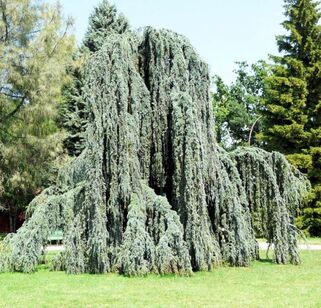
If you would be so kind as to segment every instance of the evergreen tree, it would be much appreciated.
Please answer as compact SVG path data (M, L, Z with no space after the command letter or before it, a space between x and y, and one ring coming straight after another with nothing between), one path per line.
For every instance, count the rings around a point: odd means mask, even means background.
M287 30L286 34L277 37L277 42L281 56L273 56L272 74L266 80L266 86L265 119L267 130L257 135L267 149L280 151L286 154L289 161L301 170L307 174L313 185L313 190L308 208L304 209L303 217L299 221L300 227L306 229L313 235L321 235L321 113L321 29L319 22L321 15L318 2L311 0L285 0L285 13L286 19L283 23L283 27Z
M57 255L53 263L55 269L64 269L69 273L100 273L115 271L128 275L144 275L148 273L169 273L190 274L192 270L210 270L216 264L224 263L236 266L246 266L255 258L259 258L254 226L261 227L262 232L269 242L274 244L274 260L278 263L299 263L299 258L296 237L296 231L293 227L293 214L308 186L304 177L287 162L284 156L278 153L269 153L256 148L240 149L229 154L218 147L212 130L213 126L209 97L210 80L207 66L201 59L186 38L168 30L158 30L148 27L141 36L130 31L106 36L103 46L91 56L84 71L84 84L83 93L89 115L84 139L85 149L68 166L60 170L57 182L32 201L30 207L35 209L32 215L16 233L5 238L0 256L0 271L17 271L30 272L35 270L50 232L59 226L64 230L64 251Z
M66 130L66 135L63 142L65 148L70 156L78 156L84 148L84 133L87 125L88 115L85 103L82 96L83 80L83 70L86 57L84 54L79 51L74 54L72 65L67 69L71 78L67 83L63 85L62 93L63 99L60 111L60 127Z
M62 19L59 5L49 5L48 3L30 0L0 0L0 7L0 119L0 180L2 188L0 192L0 207L9 213L11 231L15 231L15 218L18 210L24 208L36 194L53 179L54 167L53 163L62 150L61 141L63 136L56 126L57 107L61 99L61 83L67 79L66 68L70 58L70 53L74 45L74 39L68 34L72 21Z
M83 43L84 47L91 52L95 52L99 50L105 42L108 37L112 34L122 34L129 31L129 24L126 17L121 14L119 14L115 6L110 4L107 0L103 0L94 10L89 19L89 25Z
M80 154L84 147L84 135L88 119L88 109L83 98L84 74L83 70L86 62L90 55L98 51L105 42L109 35L114 34L121 34L129 31L129 24L127 20L123 15L118 13L116 7L110 4L107 0L103 0L94 10L89 19L89 26L82 44L74 58L74 62L70 69L72 80L65 85L63 94L64 100L62 111L62 127L67 130L67 135L64 141L64 145L70 156L76 156Z

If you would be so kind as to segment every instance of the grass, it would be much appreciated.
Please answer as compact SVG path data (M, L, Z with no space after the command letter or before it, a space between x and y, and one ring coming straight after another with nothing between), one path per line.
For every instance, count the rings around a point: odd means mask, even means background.
M305 241L301 236L298 241L299 244L317 245L321 245L321 237L307 237ZM257 241L260 242L266 242L266 239L262 238L258 238Z
M310 245L321 245L321 238L319 237L308 237L307 239L307 243ZM306 244L305 240L301 238L299 240L300 245L301 244Z
M100 275L67 275L62 272L50 272L45 264L40 266L38 272L30 275L17 273L13 274L0 274L0 307L147 307L278 307L321 307L321 251L302 251L302 264L298 266L287 265L283 266L276 265L267 260L263 262L255 262L248 268L221 267L209 272L196 273L193 277L178 277L171 275L162 277L151 275L147 277L129 278L114 274Z

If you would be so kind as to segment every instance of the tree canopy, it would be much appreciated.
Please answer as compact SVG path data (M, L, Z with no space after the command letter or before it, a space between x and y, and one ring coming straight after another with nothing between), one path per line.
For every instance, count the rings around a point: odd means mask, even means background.
M67 78L66 68L70 60L70 52L74 47L74 41L69 32L71 21L62 19L60 7L30 0L6 0L0 2L0 99L0 187L0 209L8 211L11 218L11 231L15 231L15 218L19 208L23 208L46 186L53 181L54 161L62 151L62 132L58 130L56 123L57 107L61 99L61 82Z
M244 146L249 144L258 145L259 143L256 139L256 133L263 129L262 121L260 121L262 114L262 103L265 93L265 79L268 75L268 65L263 61L259 61L258 63L250 65L245 62L237 62L238 67L235 71L236 75L236 80L230 86L225 84L219 76L214 76L214 84L215 88L212 94L213 105L215 120L215 128L217 136L217 141L225 148L230 150L234 149L238 146Z

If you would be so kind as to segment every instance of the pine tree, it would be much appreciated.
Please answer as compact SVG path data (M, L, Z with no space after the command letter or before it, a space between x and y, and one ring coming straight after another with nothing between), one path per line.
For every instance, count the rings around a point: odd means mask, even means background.
M65 129L66 135L63 141L64 148L65 148L70 156L78 156L84 148L84 133L87 125L88 117L88 112L84 100L82 96L83 92L83 71L86 58L86 54L82 54L80 50L73 55L73 60L68 69L69 75L71 78L62 86L62 104L60 108L59 120L60 128Z
M266 91L267 97L265 118L267 130L257 136L263 142L265 147L270 150L277 150L287 155L288 160L302 171L308 174L314 188L312 193L310 205L304 209L303 217L299 222L300 227L306 229L313 235L321 235L321 166L320 162L321 152L321 50L321 27L319 23L321 15L318 2L311 0L285 0L285 15L287 19L282 23L287 33L277 37L277 42L281 55L271 57L274 62L271 76L266 79Z
M61 84L67 79L66 68L70 60L70 52L74 47L74 39L68 34L72 21L62 19L59 5L50 5L44 2L29 0L0 0L0 7L0 135L0 180L3 188L0 192L0 207L9 213L10 219L11 231L15 231L15 220L17 211L23 210L32 199L36 195L53 180L54 166L53 162L63 150L61 144L62 134L58 129L56 122L57 111L61 98Z
M107 0L103 0L94 10L89 19L89 26L81 46L74 57L74 62L70 69L70 73L72 80L65 84L63 94L64 101L62 108L62 127L67 130L67 135L64 141L64 145L70 156L76 156L80 154L84 147L84 134L88 120L88 108L83 98L84 74L83 70L86 62L89 57L100 49L110 34L121 34L130 31L128 20L123 15L118 13L115 5L110 5Z
M99 50L105 42L108 37L112 34L122 34L129 31L129 24L125 16L119 14L115 6L110 4L107 0L103 0L94 10L92 14L89 19L89 26L87 31L83 42L83 46L91 52L95 52Z

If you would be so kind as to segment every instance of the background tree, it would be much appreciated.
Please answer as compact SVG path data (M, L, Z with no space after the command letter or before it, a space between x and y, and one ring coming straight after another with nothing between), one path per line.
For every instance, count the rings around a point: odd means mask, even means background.
M103 0L94 10L89 19L89 25L81 46L74 56L73 62L69 69L72 79L65 84L63 90L63 101L61 117L61 126L66 129L67 135L64 141L64 145L70 156L76 156L80 154L84 147L84 135L88 119L88 109L83 98L84 74L84 66L90 55L98 51L103 45L110 34L120 34L129 31L129 24L124 15L118 13L116 7L110 4L107 0Z
M58 130L56 122L58 106L61 102L61 86L68 78L66 68L70 60L70 54L74 47L74 39L68 34L71 24L70 20L65 21L61 15L60 6L32 0L0 0L0 7L0 135L0 170L2 186L0 193L0 203L1 209L9 213L11 231L15 231L15 220L18 210L25 207L35 195L51 182L55 167L53 163L62 151L61 141L62 133Z
M73 57L73 60L68 69L69 74L71 78L63 85L62 94L63 98L60 110L59 123L60 128L65 129L66 133L63 143L64 147L70 156L78 156L84 148L84 133L86 128L88 117L86 106L82 96L84 63L87 55L83 53L79 49Z
M258 144L254 134L262 129L262 125L259 119L261 115L262 101L264 94L264 79L268 73L268 69L267 65L263 60L250 66L245 62L237 62L238 67L235 71L236 75L236 80L230 86L225 84L219 76L214 76L214 83L215 89L212 95L213 106L215 118L215 126L218 142L226 149L234 148L239 145L247 145L249 142L250 131L254 123L257 122L253 128L253 132L251 140L251 144Z
M272 74L266 78L265 122L267 129L257 135L258 138L268 150L277 150L287 154L288 160L302 171L308 174L314 188L311 195L311 202L308 207L304 209L303 217L299 220L299 226L307 230L313 235L321 235L321 102L321 28L319 24L320 17L319 2L310 0L285 0L285 12L286 20L282 23L287 33L277 37L277 42L281 56L271 56L273 61Z

